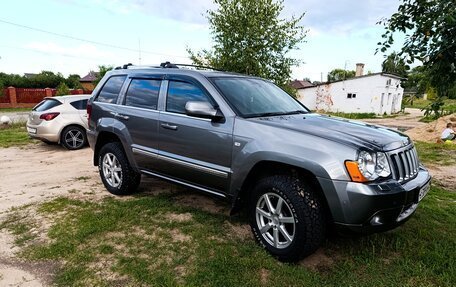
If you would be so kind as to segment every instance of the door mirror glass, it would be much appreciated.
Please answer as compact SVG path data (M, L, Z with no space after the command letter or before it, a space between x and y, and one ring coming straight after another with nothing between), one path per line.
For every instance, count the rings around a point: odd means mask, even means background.
M223 118L223 116L219 110L214 108L210 103L201 101L188 101L185 106L186 113L187 115L196 117L207 118L215 120Z

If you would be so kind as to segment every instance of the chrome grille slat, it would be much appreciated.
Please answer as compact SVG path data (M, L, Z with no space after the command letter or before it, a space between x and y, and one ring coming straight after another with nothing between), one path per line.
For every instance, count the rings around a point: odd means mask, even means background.
M393 177L400 182L406 181L416 176L419 170L419 161L417 153L415 147L409 147L396 152L390 152L389 154L392 172Z

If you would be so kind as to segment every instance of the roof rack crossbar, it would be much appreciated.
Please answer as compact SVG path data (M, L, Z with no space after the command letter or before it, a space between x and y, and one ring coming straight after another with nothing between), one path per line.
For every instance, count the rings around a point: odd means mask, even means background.
M193 67L199 69L208 69L216 71L224 71L219 69L218 69L208 66L199 65L185 64L175 64L168 61L160 64L160 66L139 65L134 65L130 63L126 64L125 65L116 67L115 70L124 69L129 69L134 68L132 69L147 68L174 68L179 69L179 66L184 67Z

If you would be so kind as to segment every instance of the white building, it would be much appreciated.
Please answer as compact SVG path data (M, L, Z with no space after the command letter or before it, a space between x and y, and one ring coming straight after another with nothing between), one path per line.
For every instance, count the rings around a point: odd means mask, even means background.
M354 78L320 84L315 86L298 89L298 99L308 108L312 110L319 110L332 112L389 114L400 112L403 95L403 89L400 84L402 78L396 75L384 73L379 73L363 75L364 64L357 64L356 75Z

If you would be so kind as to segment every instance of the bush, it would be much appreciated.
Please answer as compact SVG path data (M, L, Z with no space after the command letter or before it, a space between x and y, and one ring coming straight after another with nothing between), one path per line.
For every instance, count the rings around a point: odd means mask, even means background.
M67 95L71 92L70 91L68 87L65 83L61 82L63 83L60 83L57 87L56 96L60 96Z

